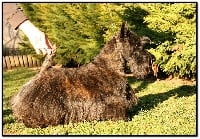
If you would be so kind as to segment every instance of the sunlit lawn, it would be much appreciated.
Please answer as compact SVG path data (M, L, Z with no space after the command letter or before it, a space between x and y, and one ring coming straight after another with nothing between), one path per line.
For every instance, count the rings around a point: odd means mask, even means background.
M8 105L9 97L19 90L21 86L25 83L39 71L23 68L21 68L16 70L3 72L3 135L196 135L196 83L184 82L177 80L164 80L151 82L132 79L129 79L130 85L138 91L137 95L139 99L138 105L134 107L131 111L132 117L132 121L119 121L115 122L111 121L98 121L77 123L75 124L71 123L67 125L60 125L52 127L51 126L42 129L38 128L33 129L31 128L27 128L21 123L17 123L14 118L11 110Z

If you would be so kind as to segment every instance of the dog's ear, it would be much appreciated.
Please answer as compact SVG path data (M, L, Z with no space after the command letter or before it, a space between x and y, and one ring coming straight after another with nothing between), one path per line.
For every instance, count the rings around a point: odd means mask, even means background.
M123 22L121 26L120 38L126 38L129 31L127 22Z

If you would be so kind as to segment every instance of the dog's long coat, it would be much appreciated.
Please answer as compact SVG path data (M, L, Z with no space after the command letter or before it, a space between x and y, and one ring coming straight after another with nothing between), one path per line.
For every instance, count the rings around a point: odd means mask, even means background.
M93 61L79 68L57 68L47 67L39 73L23 86L21 90L12 97L10 101L10 105L17 120L22 122L29 127L45 127L49 125L54 125L63 124L71 122L89 121L96 120L117 120L122 119L126 120L128 117L127 111L131 109L137 102L137 99L133 91L129 85L125 76L129 73L130 75L138 78L142 78L151 72L151 66L153 57L149 52L145 51L143 47L145 41L144 37L140 37L128 30L126 24L122 24L122 27L120 33L113 37L102 49L99 55L96 56Z

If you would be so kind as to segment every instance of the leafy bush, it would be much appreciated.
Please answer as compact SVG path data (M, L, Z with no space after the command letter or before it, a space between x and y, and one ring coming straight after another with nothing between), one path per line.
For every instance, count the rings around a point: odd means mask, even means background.
M169 74L173 74L180 77L187 76L191 77L196 75L196 4L186 3L176 3L172 4L145 4L146 9L148 9L149 15L144 18L146 24L148 24L148 28L150 28L159 32L165 32L173 35L173 39L167 39L162 42L155 42L157 46L156 49L151 49L151 52L155 54L158 63L163 71Z
M87 63L93 59L99 52L102 46L119 30L122 20L128 21L131 29L140 35L147 36L152 40L152 44L146 47L149 51L155 55L157 60L156 62L160 67L163 72L181 77L196 77L196 3L23 3L22 6L25 12L33 23L46 33L52 42L57 44L57 51L56 62L65 65L79 65ZM25 48L31 45L24 45Z

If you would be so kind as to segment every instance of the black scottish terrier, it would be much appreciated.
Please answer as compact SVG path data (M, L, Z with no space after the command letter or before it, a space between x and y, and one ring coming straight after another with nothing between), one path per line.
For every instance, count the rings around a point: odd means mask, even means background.
M43 63L43 66L40 72L22 87L22 89L11 98L10 105L17 120L24 123L28 127L45 127L51 125L66 124L70 122L74 122L98 120L98 121L105 120L127 120L129 116L128 116L127 111L137 104L137 99L134 92L128 83L126 77L132 76L140 79L152 72L152 63L155 57L145 50L144 49L145 44L149 43L149 39L146 37L140 37L130 31L125 23L123 22L120 33L116 35L104 46L99 54L95 57L93 61L78 68L55 68L50 66L48 59Z

